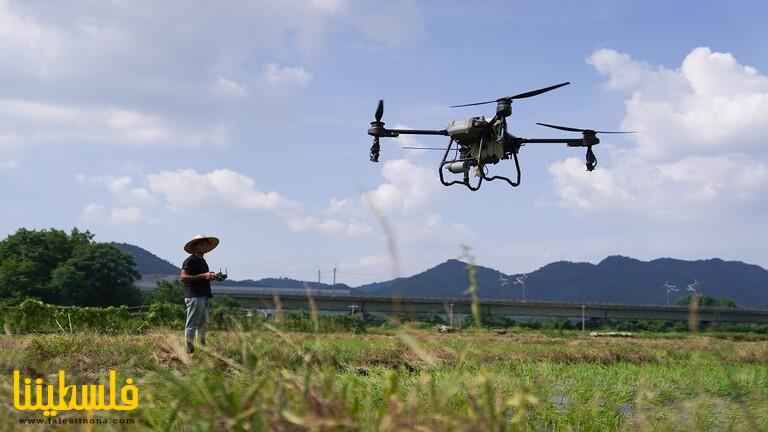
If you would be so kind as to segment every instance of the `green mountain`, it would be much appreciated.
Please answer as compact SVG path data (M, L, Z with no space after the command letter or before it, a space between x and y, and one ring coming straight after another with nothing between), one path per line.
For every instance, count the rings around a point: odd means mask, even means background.
M680 291L670 293L670 304L688 295L687 286L695 280L699 282L697 288L701 294L718 299L731 299L739 305L753 307L768 306L768 271L759 266L736 261L725 261L717 259L690 261L667 258L644 261L622 256L610 256L597 264L562 261L551 263L525 275L525 295L528 300L641 304L665 304L667 300L665 282L676 285ZM353 294L383 296L422 297L462 297L467 295L468 282L467 264L457 260L449 260L419 274L352 288L344 284L337 284L334 288L352 290ZM476 266L477 291L480 298L493 299L523 299L523 284L514 282L523 275L508 275L491 268ZM140 274L154 276L177 276L180 270L172 264L137 246L123 243L114 243L117 247L133 256ZM266 278L258 280L228 281L226 285L244 287L301 288L307 285L316 289L332 288L329 284L322 284L286 278Z
M133 257L136 264L136 268L139 273L143 275L177 275L181 272L179 268L167 261L138 246L125 243L114 243L113 241L112 245Z
M696 288L700 294L719 299L731 299L739 305L753 307L768 306L768 271L758 266L736 261L725 261L717 259L690 261L667 258L644 261L622 256L610 256L597 264L562 261L549 264L525 275L526 299L533 300L638 304L666 304L668 292L664 286L667 282L677 286L678 291L670 293L670 304L690 293L687 286L698 280ZM465 264L456 260L449 260L433 268L410 277L361 286L356 288L370 295L414 297L463 297L468 286ZM477 267L478 294L481 298L496 299L521 299L523 295L523 285L514 283L517 278L524 275L505 275L493 269Z

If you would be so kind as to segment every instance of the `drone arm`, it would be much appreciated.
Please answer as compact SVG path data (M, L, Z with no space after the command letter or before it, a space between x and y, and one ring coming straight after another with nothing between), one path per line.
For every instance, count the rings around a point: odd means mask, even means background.
M580 139L539 139L537 138L533 139L519 138L519 142L522 144L531 143L546 143L565 144L570 147L586 147L587 149L585 157L586 159L586 167L587 171L593 171L597 165L597 159L592 149L592 145L597 145L600 141L596 137L592 137L589 139L584 138Z
M424 135L448 136L447 130L429 130L407 129L384 129L387 131L396 135L393 136L397 136L401 134Z

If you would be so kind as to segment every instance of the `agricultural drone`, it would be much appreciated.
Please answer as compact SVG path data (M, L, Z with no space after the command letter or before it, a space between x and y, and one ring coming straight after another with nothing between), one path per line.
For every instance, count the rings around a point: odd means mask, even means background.
M397 138L400 134L449 136L448 148L402 147L445 151L438 170L441 183L446 186L462 184L474 191L478 190L484 181L503 180L513 187L520 186L521 172L518 156L521 147L530 143L546 143L565 144L570 147L586 147L586 171L593 171L597 165L597 159L591 147L600 143L597 134L620 134L633 132L599 131L590 129L581 129L542 123L536 123L546 127L571 132L578 132L583 135L581 139L561 138L555 139L521 138L508 133L507 117L512 113L511 105L514 100L529 98L570 84L567 82L494 100L450 106L454 108L496 103L496 113L489 121L482 117L473 117L463 120L452 121L445 130L387 129L382 121L384 109L383 99L379 101L374 117L375 121L371 122L367 133L373 137L373 144L370 150L370 161L379 162L380 148L379 138ZM516 181L501 175L488 176L488 166L512 158L516 166ZM446 181L444 171L463 176L461 180ZM474 182L469 181L471 177L477 178ZM473 171L472 177L469 170Z

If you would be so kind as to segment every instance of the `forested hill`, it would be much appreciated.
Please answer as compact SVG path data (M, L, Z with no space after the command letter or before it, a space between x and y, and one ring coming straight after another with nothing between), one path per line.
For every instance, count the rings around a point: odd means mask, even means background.
M768 306L768 271L759 266L747 264L739 261L724 261L720 259L689 261L667 258L646 261L620 256L610 256L596 264L561 261L549 264L528 274L525 280L526 299L533 300L642 304L665 304L667 294L663 283L668 282L677 286L679 291L671 294L671 302L688 295L687 286L695 280L699 282L697 288L703 295L734 300L740 306L761 307ZM357 287L368 294L389 296L395 294L406 297L457 297L464 296L468 286L465 263L457 260L450 260L414 276ZM493 269L477 266L478 293L481 298L501 298L520 299L523 295L523 285L513 283L520 275L505 275Z
M695 280L699 281L698 289L703 295L723 299L730 299L742 306L768 306L768 272L762 267L741 262L713 259L690 261L667 258L644 261L622 256L609 256L597 264L561 261L548 264L526 275L525 283L526 299L533 300L643 304L665 304L667 296L663 283L668 282L677 286L679 291L670 295L671 302L689 294L685 288ZM361 286L353 289L356 294L413 297L461 297L466 295L468 284L466 263L458 260L449 260L416 275ZM500 299L522 299L523 285L514 283L520 275L508 275L488 267L476 266L478 293L481 298ZM117 247L133 256L136 262L138 272L144 275L178 275L178 267L135 245L114 243ZM305 288L306 284L313 288L331 288L330 285L285 278L268 278L257 280L228 281L228 284L244 287ZM333 288L348 289L348 285L338 284Z
M169 262L140 247L125 243L110 243L114 246L133 257L135 262L137 271L143 275L179 275L180 269Z
M138 273L145 276L178 276L180 269L169 262L138 246L125 243L111 243L122 251L131 255L134 259ZM344 284L336 284L334 287L329 284L319 284L316 282L308 282L287 278L266 278L257 280L228 280L226 285L231 286L246 287L297 288L303 289L307 286L313 289L327 289L331 288L340 289L349 289L350 287Z

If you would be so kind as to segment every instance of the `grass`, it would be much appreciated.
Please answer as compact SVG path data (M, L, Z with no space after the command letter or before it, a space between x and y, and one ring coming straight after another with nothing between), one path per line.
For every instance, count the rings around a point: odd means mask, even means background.
M157 430L562 430L593 431L616 430L768 430L768 341L758 336L742 340L692 334L645 335L633 338L593 338L576 331L509 330L505 333L473 329L447 334L412 326L370 328L364 335L349 332L321 333L291 331L266 324L257 330L212 332L208 348L191 356L184 353L181 331L151 330L143 335L106 335L95 333L0 336L0 399L10 401L10 371L19 367L28 375L51 377L59 368L83 383L104 378L107 368L117 368L121 376L135 377L141 392L141 407L131 415L142 429ZM21 416L6 402L0 408L0 419L15 419ZM1 420L0 429L12 430L17 425L13 420ZM120 425L102 425L99 430L120 429Z

